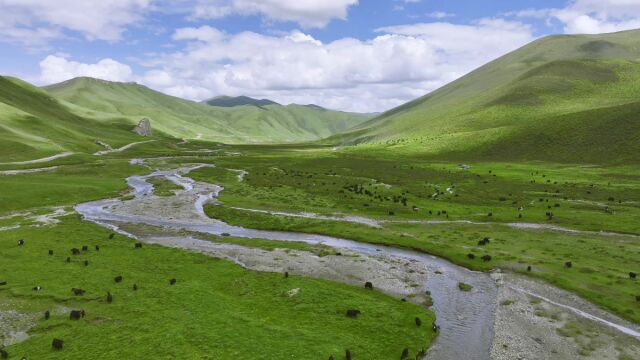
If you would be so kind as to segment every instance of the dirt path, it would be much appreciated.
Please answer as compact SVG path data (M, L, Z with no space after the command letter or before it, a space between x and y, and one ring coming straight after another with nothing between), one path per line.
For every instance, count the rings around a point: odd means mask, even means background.
M36 173L53 171L59 168L58 166L51 166L53 167L39 168L34 169L12 170L6 170L0 171L0 175L7 175L5 176L18 175Z
M94 153L94 155L99 156L105 155L107 154L123 152L124 151L138 145L155 141L157 140L148 140L146 141L136 142L125 145L119 148L113 149L104 150Z
M32 164L43 163L70 156L76 153L72 152L65 152L59 154L43 158L33 160L14 162L10 162L0 163L0 165L23 165Z

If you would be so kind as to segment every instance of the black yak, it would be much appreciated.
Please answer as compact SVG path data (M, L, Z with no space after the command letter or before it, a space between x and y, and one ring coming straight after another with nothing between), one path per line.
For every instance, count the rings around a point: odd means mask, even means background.
M53 339L52 344L52 348L56 350L62 350L63 348L64 343L63 340L57 339Z
M350 309L346 311L346 316L352 318L357 318L361 313L361 311L356 309Z
M85 314L84 310L72 310L70 313L70 320L79 320L85 316Z
M84 295L86 291L82 289L78 288L72 288L71 290L75 296L80 296Z

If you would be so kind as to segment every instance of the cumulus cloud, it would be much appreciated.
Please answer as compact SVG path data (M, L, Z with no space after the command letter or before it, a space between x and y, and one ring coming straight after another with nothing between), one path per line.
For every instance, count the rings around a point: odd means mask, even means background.
M558 21L563 25L565 33L574 34L591 34L613 32L625 30L635 29L640 27L640 1L634 0L575 0L570 2L565 8L531 9L518 12L515 14L520 17L526 17L545 18L549 20Z
M346 38L324 43L301 31L276 36L247 32L228 34L208 26L178 29L173 36L176 41L183 42L182 50L155 57L152 70L141 75L140 82L173 95L198 100L221 94L266 97L284 103L313 103L328 107L354 111L382 111L398 105L433 90L491 60L533 40L532 29L520 23L494 19L484 19L470 25L459 25L447 23L427 23L378 28L379 35L367 40Z
M40 77L39 81L44 84L51 84L82 76L90 77L112 81L131 81L133 78L133 71L129 66L108 58L99 61L93 64L87 64L69 60L64 57L54 55L50 55L40 62Z
M62 37L68 31L78 33L90 40L100 40L115 41L121 39L123 33L127 26L140 21L145 10L149 9L151 0L123 0L101 1L49 0L0 0L0 41L19 43L29 46L40 46L53 39Z
M290 21L299 23L302 27L324 27L333 19L346 19L349 7L358 4L358 0L197 0L193 12L192 17L198 19L214 19L224 17L231 14L252 15L261 14L272 20L281 21Z

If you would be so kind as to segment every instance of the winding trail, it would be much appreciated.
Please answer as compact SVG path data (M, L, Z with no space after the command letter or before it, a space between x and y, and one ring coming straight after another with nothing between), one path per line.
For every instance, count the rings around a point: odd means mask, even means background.
M131 143L115 149L111 149L99 151L93 154L93 155L100 156L109 154L122 152L135 146L146 143L157 141L158 140L146 140L148 141L143 141Z
M601 310L550 298L536 288L516 287L509 283L501 284L486 273L474 272L431 255L409 250L358 242L329 236L278 231L266 231L234 226L206 216L203 207L208 202L216 201L223 188L217 185L198 182L186 176L189 172L203 167L214 166L209 164L197 164L170 170L158 170L148 175L128 177L127 182L133 189L134 199L123 201L116 199L105 200L76 205L75 209L87 220L144 241L203 253L232 260L242 266L262 271L281 271L279 265L267 261L270 254L254 249L217 243L192 236L179 235L181 231L256 239L303 242L310 244L320 244L359 254L358 262L362 261L371 269L385 269L385 264L397 264L384 271L371 271L371 276L400 268L398 264L418 264L417 272L425 268L427 279L422 288L430 291L441 332L428 353L428 358L439 359L489 359L492 352L494 333L494 319L496 311L498 294L501 288L515 289L553 305L570 311L577 316L604 325L640 341L640 330L637 325L629 323ZM308 254L297 254L299 264L288 260L290 266L309 276L324 277L347 282L329 269L319 266L316 272L311 271L312 267L307 265L316 260ZM146 180L160 175L184 188L171 197L158 197L153 194L153 186ZM397 281L390 280L382 290L394 296L401 294ZM346 264L343 256L331 263L342 272L354 270L353 264ZM474 286L472 292L462 292L457 288L460 281ZM144 228L149 225L158 228L163 234L149 235ZM314 214L297 214L297 216L318 217ZM136 164L145 165L144 161L132 160ZM347 221L358 222L362 219L348 219ZM405 275L416 273L406 269ZM556 289L548 285L544 285L544 289ZM275 214L292 215L287 213L269 212Z
M33 169L11 170L6 170L0 171L0 175L9 175L7 176L16 175L27 174L45 172L53 171L59 168L58 166L51 166L53 167L39 168Z
M76 153L72 152L65 152L63 153L62 153L47 157L33 160L14 162L10 162L0 163L0 165L22 165L33 164L49 162L58 159L70 156Z
M630 237L639 237L639 235L633 234L604 231L591 231L574 229L551 224L532 223L520 222L486 222L466 220L380 220L366 217L337 214L334 216L303 212L291 212L267 210L236 207L230 207L237 210L267 214L279 216L284 216L347 222L361 224L377 228L383 227L384 224L419 224L430 225L453 224L484 225L496 225L509 227L522 230L541 231L548 231L579 235L613 236Z
M326 216L313 213L296 213L277 211L262 210L237 207L230 207L230 208L238 210L280 216L295 217L322 220L337 221L361 224L377 228L381 228L382 227L380 222L376 220L364 217L354 216Z

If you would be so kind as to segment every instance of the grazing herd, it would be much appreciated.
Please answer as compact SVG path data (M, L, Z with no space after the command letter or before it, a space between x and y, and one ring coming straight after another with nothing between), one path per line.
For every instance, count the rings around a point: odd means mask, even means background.
M85 310L71 310L69 313L69 320L78 321L82 319L86 316ZM54 338L52 342L52 349L58 351L63 349L65 343L62 339ZM82 249L74 248L71 249L71 254L75 256L80 255L89 251L89 245L85 245L80 248ZM71 288L71 294L74 296L84 296L87 291L83 289L73 287L75 288ZM9 359L9 353L4 348L0 347L0 359ZM110 304L113 302L113 295L109 292L107 292L106 302ZM122 275L119 275L113 278L115 283L121 283L124 279ZM44 312L44 320L49 320L52 314L49 310ZM24 239L21 239L16 242L19 247L23 247L27 244ZM32 287L33 291L38 292L42 291L43 287L39 285ZM169 280L169 285L174 285L177 283L177 279L173 278ZM137 243L133 246L136 250L142 248L142 243ZM9 283L6 281L0 281L0 286L5 286ZM48 256L53 256L54 252L51 248L48 252ZM138 291L138 285L133 283L133 290ZM95 245L95 250L96 252L100 251L100 245ZM88 259L83 261L84 266L89 266ZM109 239L112 239L116 236L113 233L109 235ZM65 262L70 263L71 261L71 257L67 257ZM26 360L26 356L21 359Z
M69 314L69 319L76 321L80 320L86 316L85 310L71 310ZM64 341L60 339L54 338L51 345L52 349L58 351L63 350L64 345ZM346 316L350 318L356 319L363 313L357 309L347 309ZM86 290L79 288L71 288L71 293L75 296L85 296ZM72 255L79 255L83 252L87 252L89 247L85 245L80 249L72 248L71 251ZM400 356L401 360L409 359L410 353L409 348L404 348ZM478 242L478 246L484 246L488 245L492 242L488 236ZM6 350L0 348L0 359L6 359L10 356ZM113 278L116 284L122 283L124 279L121 274ZM113 303L113 295L109 292L107 292L106 303ZM364 285L365 289L373 290L373 282L367 281ZM432 331L436 333L440 331L440 326L434 322L432 325ZM345 358L351 360L353 356L351 350L345 350ZM418 328L422 326L422 321L419 317L415 317L415 324ZM485 262L493 260L491 255L485 255L480 258ZM628 272L629 278L634 281L637 277L637 273L633 272ZM571 261L566 261L563 266L570 270L573 266ZM421 350L416 355L416 359L422 358L425 354L425 350ZM25 239L20 239L17 243L19 247L25 247ZM49 320L51 316L51 312L47 310L44 314L44 319ZM37 292L43 290L42 286L38 285L32 288ZM140 249L143 247L143 243L136 243L133 248ZM177 283L177 279L173 278L168 281L171 286ZM472 260L476 258L475 254L470 253L466 256ZM133 284L133 291L138 291L138 284ZM53 257L54 251L48 249L48 255ZM7 281L1 281L0 286L7 286ZM100 246L95 245L95 250L100 252ZM288 278L290 273L285 272L283 277ZM527 266L527 271L532 271L532 266ZM635 297L637 302L640 302L640 295ZM83 261L86 267L89 264L87 260ZM71 258L67 257L66 262L71 262ZM113 238L115 234L110 234L109 239ZM335 359L332 354L329 359Z
M488 237L484 237L484 238L478 241L477 245L483 247L488 245L491 243L491 239ZM492 260L492 256L487 254L479 258L484 262L488 262ZM476 255L472 253L468 253L466 257L470 260L474 260L476 259Z
M349 309L346 311L346 315L348 318L357 319L362 313L359 309ZM410 353L409 348L404 348L399 359L404 360L409 359ZM415 359L423 359L427 352L423 349L416 354ZM440 331L440 326L433 322L432 325L432 330L435 334ZM416 327L422 327L422 319L418 317L415 317L415 323ZM373 286L372 282L368 281L365 284L365 289L373 290ZM345 359L352 359L352 354L351 350L346 350L345 355ZM335 360L334 356L330 354L329 360ZM402 301L406 301L406 299L402 299Z

